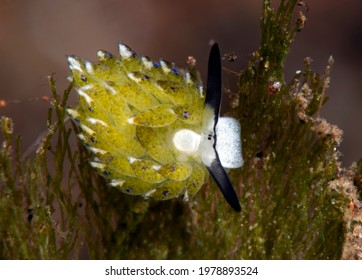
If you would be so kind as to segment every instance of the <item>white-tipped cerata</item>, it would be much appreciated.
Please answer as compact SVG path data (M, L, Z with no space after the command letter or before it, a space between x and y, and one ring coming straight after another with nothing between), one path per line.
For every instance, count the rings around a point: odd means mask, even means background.
M133 53L129 47L124 44L120 43L122 44L119 44L119 51L122 58L126 60L132 57Z
M68 59L69 67L72 70L80 71L83 72L83 71L82 67L80 63L76 58L72 56L68 56L67 59Z

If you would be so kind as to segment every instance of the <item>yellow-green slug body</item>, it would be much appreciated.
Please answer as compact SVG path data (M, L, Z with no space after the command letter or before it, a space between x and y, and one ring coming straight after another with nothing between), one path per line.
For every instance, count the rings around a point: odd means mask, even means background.
M195 195L208 177L208 166L205 167L202 154L208 149L202 149L205 117L205 91L196 79L187 72L176 68L170 63L166 61L155 62L145 56L141 57L123 43L119 45L121 60L102 50L97 51L98 63L94 64L86 60L73 56L68 57L71 78L78 93L78 105L66 111L80 128L82 132L77 136L94 156L90 163L102 176L108 179L110 185L127 194L136 195L162 200L173 198L182 195L187 200ZM213 119L211 115L205 118Z

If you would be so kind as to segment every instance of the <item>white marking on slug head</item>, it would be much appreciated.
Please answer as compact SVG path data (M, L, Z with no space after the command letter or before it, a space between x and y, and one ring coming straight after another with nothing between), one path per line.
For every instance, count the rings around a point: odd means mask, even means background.
M238 168L243 165L242 150L241 140L240 138L241 130L239 121L233 118L229 117L221 117L218 121L216 128L216 137L217 135L216 147L219 157L221 163L224 168Z
M201 136L193 131L188 129L181 129L176 132L173 137L173 142L175 147L180 151L187 153L193 153L197 152L199 147Z
M203 114L202 125L202 129L201 140L199 149L199 153L201 157L202 161L205 165L207 168L211 167L212 162L218 158L214 149L214 125L215 121L214 110L211 106L207 105L205 105Z
M214 149L214 141L211 134L204 134L203 132L201 139L199 151L202 161L206 167L210 168L212 164L216 159L216 153Z

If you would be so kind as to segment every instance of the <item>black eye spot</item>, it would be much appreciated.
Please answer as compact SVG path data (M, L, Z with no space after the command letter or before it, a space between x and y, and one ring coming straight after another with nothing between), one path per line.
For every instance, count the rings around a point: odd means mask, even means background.
M182 115L184 119L188 119L190 117L190 113L188 111L184 111L182 114Z
M92 143L96 143L97 142L95 138L93 137L90 138L90 139Z
M103 171L103 175L107 177L111 174L110 173L109 171Z
M130 187L126 189L127 194L128 193L131 193L132 191L132 189Z
M89 112L93 113L94 111L94 109L90 107L88 108Z
M165 197L169 195L169 191L166 190L162 192L163 196L165 196Z
M212 140L213 134L209 133L211 134L208 134L208 140Z
M80 75L80 79L84 82L87 82L87 78L83 75Z

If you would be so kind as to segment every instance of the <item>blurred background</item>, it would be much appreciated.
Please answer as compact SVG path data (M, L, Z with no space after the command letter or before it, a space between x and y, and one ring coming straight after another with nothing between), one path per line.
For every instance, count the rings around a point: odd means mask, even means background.
M210 39L219 42L222 53L235 52L239 59L233 63L223 61L224 66L238 71L246 65L251 53L258 49L260 38L259 23L262 1L248 0L186 0L178 1L156 0L35 0L24 1L18 0L0 0L0 86L0 100L7 101L7 106L0 109L0 114L13 118L15 122L15 131L23 136L23 150L28 147L46 127L48 103L40 101L32 101L33 98L51 94L46 77L54 72L59 94L67 87L67 65L65 55L73 54L95 61L97 49L105 49L117 55L119 42L124 42L130 46L139 54L146 54L154 59L163 58L175 63L179 67L185 67L187 56L192 55L197 59L197 67L205 80ZM321 116L327 119L330 123L338 125L344 132L343 141L340 148L344 165L348 166L362 156L362 56L362 1L358 0L333 1L329 0L310 1L306 0L309 8L305 27L297 36L286 62L286 81L290 80L296 70L303 69L303 59L307 56L313 57L313 70L323 72L329 56L333 55L335 62L332 72L332 81L327 93L330 99L322 111ZM231 84L227 80L230 75L224 73L224 85ZM278 1L273 1L275 7ZM72 97L71 104L76 99Z

